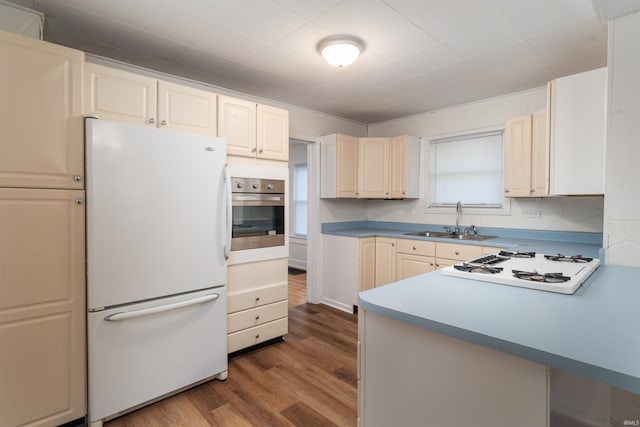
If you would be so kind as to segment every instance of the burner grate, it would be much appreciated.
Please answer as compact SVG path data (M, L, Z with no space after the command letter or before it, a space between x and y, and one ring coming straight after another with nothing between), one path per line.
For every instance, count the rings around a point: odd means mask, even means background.
M497 254L500 256L512 258L535 258L536 254L535 252L515 252L505 251L501 251Z
M470 264L474 264L491 265L499 263L508 260L508 258L506 257L501 256L493 254L489 254L491 255L487 255L480 258L474 259L468 262Z
M461 271L473 273L496 274L501 272L504 269L501 267L493 267L486 265L474 265L466 263L461 264L463 265L454 265L453 267L458 270Z
M564 256L566 255L558 254L556 255L545 255L545 258L552 261L568 262L577 263L587 263L592 262L593 258L582 257L582 255Z
M516 270L512 270L513 276L519 279L538 282L555 283L561 283L569 281L571 278L562 274L564 273L538 273L537 271L531 272Z

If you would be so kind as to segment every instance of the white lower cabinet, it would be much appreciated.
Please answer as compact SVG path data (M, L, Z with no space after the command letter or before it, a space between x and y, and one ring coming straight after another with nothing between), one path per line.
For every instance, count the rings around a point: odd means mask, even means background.
M86 368L85 249L85 215L83 190L20 189L0 188L0 426L56 426L84 417L86 413Z
M396 279L396 256L397 252L396 247L396 239L394 238L376 237L375 258L375 287L394 282Z
M397 246L396 271L396 280L400 280L433 271L435 267L435 251L436 243L434 242L417 240L397 239Z
M384 237L371 237L363 238L329 235L323 235L323 265L321 302L344 311L352 312L354 305L358 305L358 292L426 273L491 253L499 252L502 248L486 246Z
M288 332L288 267L287 258L277 259L232 265L228 266L227 331L227 352L231 353L284 335Z

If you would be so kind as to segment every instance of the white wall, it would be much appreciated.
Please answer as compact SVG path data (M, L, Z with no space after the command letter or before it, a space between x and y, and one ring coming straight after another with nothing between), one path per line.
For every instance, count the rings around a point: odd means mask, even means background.
M530 90L394 120L369 126L368 136L393 136L407 133L413 135L428 138L467 132L499 126L503 126L506 118L536 111L546 106L546 87ZM599 197L561 198L511 199L511 215L470 215L463 213L461 220L463 225L475 224L480 227L497 227L596 232L602 232L603 212L603 198ZM424 180L422 176L422 198L414 201L368 201L368 220L442 224L455 224L455 215L453 211L439 214L425 213L427 189ZM427 144L423 142L423 170L425 170Z
M640 38L640 12L609 22L608 66L609 70L607 140L605 177L604 244L606 251L606 264L640 267L640 200L638 188L640 181L640 168L638 162L640 158L640 86L637 81L640 74L640 56L638 52L638 42ZM611 425L623 425L624 420L640 420L640 395L613 388L611 394Z
M640 86L638 82L640 74L640 56L638 48L640 37L640 12L609 22L609 64L608 111L605 184L604 224L606 255L606 263L640 267L640 192L637 187L640 182L640 139Z

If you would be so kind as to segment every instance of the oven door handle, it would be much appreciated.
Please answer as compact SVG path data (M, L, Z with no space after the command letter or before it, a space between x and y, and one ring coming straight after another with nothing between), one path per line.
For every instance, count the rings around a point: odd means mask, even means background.
M232 228L232 202L231 179L228 164L225 164L224 169L225 188L226 196L226 225L225 236L224 251L224 255L225 261L229 259L231 250Z

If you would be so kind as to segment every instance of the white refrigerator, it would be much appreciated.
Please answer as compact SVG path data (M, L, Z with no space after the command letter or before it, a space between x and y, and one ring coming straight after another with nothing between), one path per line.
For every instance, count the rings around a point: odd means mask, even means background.
M194 384L215 377L225 380L227 368L226 333L226 259L229 254L231 234L230 180L226 166L226 143L222 139L87 118L85 124L87 183L87 269L89 420L91 426L101 425L103 421Z

